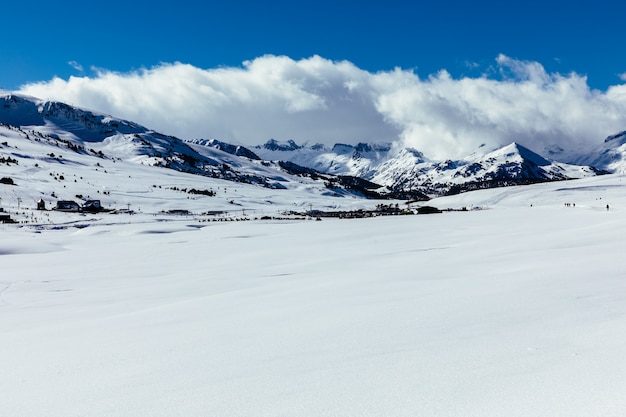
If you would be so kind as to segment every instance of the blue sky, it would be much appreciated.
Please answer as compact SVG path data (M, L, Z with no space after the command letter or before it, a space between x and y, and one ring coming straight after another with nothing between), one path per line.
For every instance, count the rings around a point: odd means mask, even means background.
M59 2L35 0L27 2L10 1L3 4L3 36L0 45L0 87L11 91L25 83L50 79L54 76L89 75L92 67L122 72L157 65L162 62L183 62L202 68L233 66L266 54L285 55L297 59L318 55L331 60L347 60L368 71L388 70L397 67L415 70L422 78L441 69L446 69L455 77L488 74L495 58L501 53L516 59L540 62L548 72L568 73L572 71L588 76L589 87L603 89L621 82L619 75L626 72L626 55L619 49L623 39L623 14L617 2L595 1L560 2L542 1L511 2L475 1L422 2L393 0L368 2L314 1L142 1L67 1ZM82 66L82 72L72 67L70 61Z
M117 0L102 2L33 0L3 4L2 36L0 40L0 90L19 92L43 99L56 100L123 118L184 139L213 138L245 145L257 145L271 139L316 143L398 142L436 158L463 157L485 144L495 148L516 141L547 157L558 148L570 153L593 148L608 136L626 129L626 55L622 50L624 30L622 5L611 0L497 2L473 1L422 2L389 0L382 2L299 1L233 1L225 2Z

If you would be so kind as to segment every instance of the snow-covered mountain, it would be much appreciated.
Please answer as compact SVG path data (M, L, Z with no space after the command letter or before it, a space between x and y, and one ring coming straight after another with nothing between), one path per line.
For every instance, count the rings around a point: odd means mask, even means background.
M292 141L282 143L272 140L253 149L264 159L274 159L287 160L323 172L358 176L397 191L417 190L432 196L458 192L472 189L538 182L580 178L602 174L602 170L585 165L581 166L550 161L516 143L497 149L489 151L482 148L465 158L458 160L433 161L427 158L418 150L405 148L398 151L389 144L367 144L361 143L355 146L338 144L329 149L321 145L301 146Z
M42 101L34 98L16 95L0 96L0 122L17 127L30 139L29 133L37 138L55 146L63 146L76 152L100 157L133 162L145 165L171 168L179 171L243 183L257 184L269 188L285 188L284 183L290 181L302 182L302 172L295 173L276 162L262 161L255 153L244 147L232 145L218 140L205 140L183 141L175 137L164 135L132 122L67 105L63 103ZM335 180L334 176L322 175L318 182Z
M238 145L234 145L214 139L207 140L205 139L197 139L189 141L189 143L217 149L232 155L241 156L249 159L256 160L260 160L261 158L253 152L247 148L243 146Z
M171 169L200 176L259 186L270 189L292 189L304 186L318 189L319 193L379 198L421 199L475 189L588 177L604 173L600 168L620 172L626 140L623 133L607 139L599 154L580 159L582 165L566 164L548 160L516 143L494 150L481 148L468 157L458 160L435 161L427 158L417 149L398 149L388 143L337 144L330 148L320 144L299 145L292 140L282 142L272 139L263 145L250 148L226 143L217 139L184 141L172 136L163 135L133 122L55 102L47 102L19 95L0 96L0 122L6 124L5 129L16 127L11 134L40 147L33 147L30 155L8 150L12 145L7 146L1 158L61 161L54 148L67 150L83 164L95 164L86 160L122 162Z
M476 153L460 160L449 160L438 162L424 160L422 155L414 151L404 150L399 155L384 162L376 169L377 173L372 177L372 181L385 185L394 190L420 190L428 194L451 194L476 189L513 185L520 185L540 182L582 178L604 173L590 166L580 166L550 161L515 142L506 146L484 154Z
M147 128L132 122L119 119L106 115L82 109L58 102L43 101L32 97L17 95L7 95L0 98L0 122L20 127L28 127L44 134L57 134L62 133L64 139L88 142L98 142L115 134L140 134L148 132Z
M172 204L171 193L180 194L180 205L166 209L216 210L221 211L234 210L240 203L238 197L255 200L250 207L275 213L277 201L281 201L280 207L329 207L338 208L355 204L366 196L380 198L376 191L380 186L361 180L318 173L285 163L260 160L251 153L223 143L186 142L174 137L164 135L134 123L59 103L44 102L28 97L11 95L0 98L0 176L4 183L0 185L0 202L19 207L21 201L31 206L40 199L53 207L58 201L100 199L104 207L118 208L130 205L143 208ZM233 194L232 189L246 189L245 194Z
M266 160L285 160L322 172L337 175L348 175L370 179L376 166L389 158L392 147L390 143L376 143L372 144L360 143L356 145L340 144L335 144L332 148L328 148L321 144L311 144L298 145L293 140L281 141L272 139L262 145L252 148L257 155Z
M357 210L379 204L337 185L358 183L366 189L375 185L357 177L330 176L285 160L269 161L255 158L244 149L218 141L183 142L135 124L54 103L12 97L0 103L0 218L9 217L20 224L0 224L0 358L7 358L2 365L0 416L30 417L107 416L160 417L175 415L316 417L322 415L460 416L622 416L625 409L626 298L621 254L626 217L626 176L617 174L546 184L480 190L435 198L427 203L444 211L432 216L391 216L357 220L305 221L287 210ZM429 161L418 150L405 149L371 164L392 181L428 181L449 186L516 180L520 183L592 175L586 168L552 162L514 143L499 150L483 150L459 161ZM90 213L35 209L38 199L48 208L60 200L89 201L100 200L106 212ZM623 137L606 141L607 155L620 149ZM392 202L411 209L423 203ZM407 166L425 170L406 173Z
M623 131L607 137L604 141L596 150L589 154L577 157L574 162L581 164L586 164L615 173L626 173L626 131Z

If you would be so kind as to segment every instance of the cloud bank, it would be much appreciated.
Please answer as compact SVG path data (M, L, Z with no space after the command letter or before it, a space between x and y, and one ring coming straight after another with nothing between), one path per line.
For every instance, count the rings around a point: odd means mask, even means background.
M399 69L374 73L365 71L346 61L333 61L317 56L296 61L288 57L268 55L244 62L241 67L203 69L182 63L162 64L157 67L126 73L98 69L93 76L58 78L23 86L19 92L44 99L61 101L134 121L156 130L183 138L214 138L247 145L261 144L271 138L326 144L389 141L418 149L433 158L454 158L467 155L483 144L493 148L515 141L540 153L550 148L583 151L602 142L603 138L626 128L626 84L613 86L605 91L590 90L585 76L573 73L565 75L547 73L541 63L515 60L502 54L497 57L487 77L454 79L446 70L421 79L414 71Z

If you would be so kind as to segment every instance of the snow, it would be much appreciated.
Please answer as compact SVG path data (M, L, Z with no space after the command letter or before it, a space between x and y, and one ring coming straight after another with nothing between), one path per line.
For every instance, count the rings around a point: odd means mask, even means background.
M271 140L264 145L251 148L260 158L267 160L283 160L292 162L302 166L312 168L321 172L337 175L348 175L371 179L372 174L380 163L389 159L391 151L391 143L374 143L370 144L360 143L356 146L344 144L335 144L332 149L328 149L320 144L312 144L306 143L301 146L292 141L282 142Z
M626 163L624 162L626 159L626 131L623 131L606 138L602 144L597 147L594 151L586 155L578 156L575 160L576 163L592 164L597 167L616 173L626 173Z
M185 146L148 130L139 136L121 132L76 151L50 134L75 144L80 138L49 121L22 131L0 125L0 178L10 177L16 185L0 184L0 205L18 224L0 224L0 417L149 416L445 416L622 416L626 408L626 275L622 264L626 206L626 176L616 174L550 183L475 191L431 200L426 204L446 210L442 214L353 219L296 220L281 213L291 210L350 210L373 207L381 202L330 191L321 183L276 170L274 165L235 157L213 148L192 143L193 151L246 172L265 176L285 186L281 190L189 174L147 165L160 162L155 150ZM97 199L118 213L71 213L33 210L41 197L49 209L55 201ZM190 189L215 191L213 196L186 193ZM115 119L96 116L93 123L117 123ZM185 209L189 212L174 216L166 211ZM405 160L419 158L418 153L405 153ZM141 138L153 145L146 153Z
M63 227L53 230L13 225L0 225L2 277L0 281L0 357L2 361L0 416L332 416L426 415L449 416L621 416L626 408L626 334L626 282L622 263L625 196L621 176L613 175L560 183L480 191L430 201L438 207L469 206L483 210L455 211L436 215L398 216L356 220L215 222L201 223L191 217L168 221L150 216L126 216L127 224L99 222L81 228Z
M418 150L406 148L399 149L389 144L360 144L356 146L337 144L332 149L304 146L300 147L294 143L287 144L274 141L264 146L259 146L253 149L264 160L287 160L302 166L337 175L349 175L361 177L391 189L418 190L432 196L445 194L452 188L488 181L509 181L569 179L589 177L597 175L597 171L589 166L582 166L550 161L528 149L514 142L506 146L489 151L483 147L465 158L458 160L435 161L426 159ZM609 166L602 160L594 160L595 164L590 163L595 154L580 162L600 168Z
M138 214L134 221L153 221L162 211L187 209L198 218L201 213L220 211L232 217L236 215L241 217L244 212L251 218L267 215L276 216L286 210L316 210L370 208L376 203L326 189L322 181L316 181L306 178L295 178L275 168L234 156L212 148L193 146L207 158L225 162L248 174L264 176L286 189L280 190L185 173L169 169L150 166L162 162L161 156L149 156L159 150L158 133L148 138L155 141L153 147L144 149L143 141L131 135L113 135L99 143L90 143L80 152L71 151L66 145L48 137L41 136L38 132L45 129L44 135L55 130L61 136L62 132L49 125L22 132L0 125L0 158L12 158L19 163L0 163L0 178L9 177L15 182L15 186L0 184L0 204L16 221L42 225L70 222L97 222L110 223L127 222L127 218L100 214L78 216L65 213L32 211L39 199L43 199L48 209L53 208L58 200L73 200L79 203L86 199L100 199L104 208L115 210L130 209ZM195 195L182 191L191 189L213 191L216 196ZM99 157L98 151L107 157ZM164 220L172 220L170 215Z

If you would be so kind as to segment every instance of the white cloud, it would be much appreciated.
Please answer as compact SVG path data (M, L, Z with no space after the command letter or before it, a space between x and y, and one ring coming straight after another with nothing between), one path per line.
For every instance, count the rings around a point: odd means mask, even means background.
M584 77L574 74L564 77L557 74L548 75L538 63L526 63L499 56L498 63L502 66L501 71L509 74L504 81L482 78L453 79L444 71L424 81L415 80L408 86L379 96L379 109L398 125L402 127L404 142L438 157L465 155L484 143L496 146L516 141L541 153L545 147L556 145L566 149L579 150L597 144L610 133L626 128L626 100L620 94L625 87L614 87L606 93L590 90Z
M79 63L77 61L71 60L73 61L69 61L68 64L69 65L76 70L80 72L83 72L83 66Z
M605 92L590 90L585 76L550 74L538 62L520 61L500 54L496 60L501 80L487 77L454 79L446 70L423 79L412 71L397 69L374 73L367 72L346 61L336 62L316 56L301 60L269 55L245 62L238 68L202 69L183 63L166 64L129 73L118 73L99 69L94 77L73 77L26 85L20 92L42 98L63 101L135 121L155 130L185 138L214 138L251 145L262 143L271 138L328 143L399 140L435 158L464 156L484 143L493 147L516 141L540 153L549 145L578 150L600 143L607 135L626 129L626 85L613 86Z

